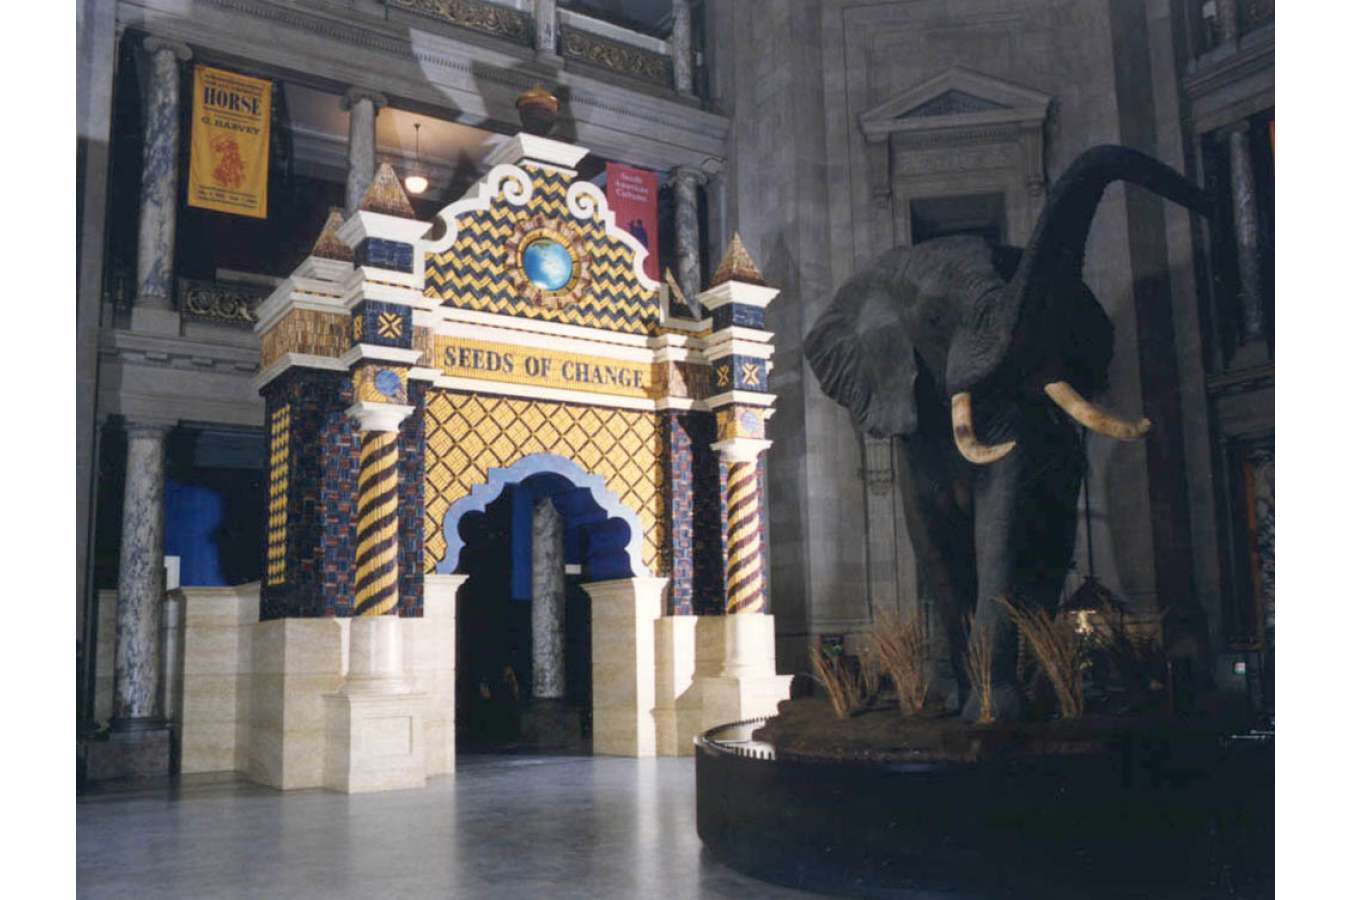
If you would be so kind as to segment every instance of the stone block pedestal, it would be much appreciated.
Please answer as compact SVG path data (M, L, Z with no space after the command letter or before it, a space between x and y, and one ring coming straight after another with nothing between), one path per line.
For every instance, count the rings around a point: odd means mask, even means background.
M424 724L427 695L420 693L344 693L326 696L327 730L324 771L324 788L350 793L423 787L426 782L426 746Z
M655 624L661 613L667 578L639 577L583 584L592 602L593 752L598 755L652 756L657 753L655 708L656 700L656 667Z
M403 621L395 615L351 619L349 630L349 668L346 683L338 693L325 695L326 733L323 786L333 790L349 793L419 787L426 785L426 747L425 726L427 694L410 690L403 675Z
M700 731L722 724L762 716L776 715L779 702L789 698L792 675L777 675L773 616L765 614L748 613L721 616L721 667L717 674L695 677L701 700L702 721ZM693 753L691 746L681 752Z
M172 736L168 726L163 724L122 731L114 731L107 740L91 740L86 743L85 776L90 781L124 778L145 778L168 777L170 770Z
M655 710L658 738L658 750L661 755L692 755L694 737L715 726L754 717L776 715L779 702L789 698L791 675L777 675L773 616L751 613L719 616L666 616L657 621L657 701Z
M581 730L581 711L559 699L534 698L521 712L522 739L529 746L542 749L580 749L583 745Z

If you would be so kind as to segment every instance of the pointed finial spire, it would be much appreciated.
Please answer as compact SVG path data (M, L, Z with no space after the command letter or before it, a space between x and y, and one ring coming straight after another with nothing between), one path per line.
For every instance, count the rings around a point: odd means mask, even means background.
M339 207L331 207L327 218L310 254L311 256L348 262L353 261L353 253L351 248L338 237L338 230L344 222L343 210Z
M381 162L370 185L358 207L360 211L373 212L413 219L416 215L391 165L387 162Z
M734 281L763 286L765 283L759 270L740 239L738 232L734 232L731 240L719 265L710 282L709 287L715 287L727 281Z

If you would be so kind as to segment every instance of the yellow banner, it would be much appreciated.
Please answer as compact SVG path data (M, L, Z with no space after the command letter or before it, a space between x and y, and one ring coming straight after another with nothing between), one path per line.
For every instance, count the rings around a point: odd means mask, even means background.
M272 82L199 65L194 68L193 120L187 203L192 206L239 215L266 218L270 119Z
M653 381L653 366L609 358L561 353L556 351L441 336L436 336L435 350L440 369L448 375L535 386L578 390L632 397L657 397L662 393Z

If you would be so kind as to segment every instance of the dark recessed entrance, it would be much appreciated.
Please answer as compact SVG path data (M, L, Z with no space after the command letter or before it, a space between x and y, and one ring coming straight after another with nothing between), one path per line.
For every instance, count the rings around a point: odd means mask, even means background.
M625 521L612 517L597 503L590 489L577 487L563 475L544 471L508 485L480 511L467 512L457 523L463 544L458 571L469 576L457 596L456 736L460 752L560 751L590 753L592 712L590 600L581 583L632 576L627 553L631 530Z

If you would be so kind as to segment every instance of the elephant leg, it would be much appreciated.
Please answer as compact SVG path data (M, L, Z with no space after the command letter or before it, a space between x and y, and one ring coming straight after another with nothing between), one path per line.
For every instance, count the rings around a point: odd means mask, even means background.
M1012 597L1020 593L1015 578L1024 521L1037 513L1029 507L1022 492L1028 447L1020 443L1010 454L997 462L977 469L974 481L975 518L974 539L978 589L973 628L992 639L992 702L994 719L1002 721L1019 719L1025 706L1016 670L1018 641L1016 629L1006 611L996 600L1001 597ZM973 691L963 708L963 717L970 721L979 719L983 699Z
M962 477L945 444L926 439L920 434L901 439L896 469L907 528L922 580L922 589L934 602L938 621L929 627L930 649L928 666L932 697L940 698L947 708L957 710L969 689L962 663L965 645L965 617L974 609L975 595L972 517L958 500L954 477Z

